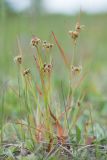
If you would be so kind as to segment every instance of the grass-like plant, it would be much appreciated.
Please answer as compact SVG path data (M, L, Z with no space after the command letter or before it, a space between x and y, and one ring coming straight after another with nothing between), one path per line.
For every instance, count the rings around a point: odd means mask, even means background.
M61 46L54 32L52 32L52 36L54 41L54 45L35 36L33 36L31 40L31 44L36 52L33 55L35 66L34 64L35 72L32 73L30 67L26 69L24 66L24 58L20 48L19 42L18 41L19 50L20 54L13 59L17 65L18 71L18 91L17 93L20 112L21 115L24 108L25 113L23 118L19 118L13 122L11 125L7 123L5 128L3 125L4 117L3 118L4 112L2 107L1 135L0 133L1 141L1 145L6 149L2 151L6 157L10 157L14 159L18 155L19 159L23 158L38 159L56 159L60 158L67 159L86 159L92 157L97 158L102 156L103 152L99 152L102 146L98 143L94 130L94 122L92 116L92 106L84 100L85 94L83 91L82 95L78 90L80 89L86 75L87 74L84 69L80 63L76 58L77 56L76 49L81 30L85 27L78 22L77 21L74 31L70 31L68 32L72 41L73 53L69 59L66 53L65 55L64 49ZM52 50L55 45L58 47L63 63L59 66L65 66L67 73L66 95L65 92L64 82L61 80L59 84L60 91L58 91L55 85L54 69L57 64L54 60L54 56L52 54ZM4 144L4 140L9 132L12 132L11 139L16 143L8 144ZM60 74L61 67L58 70L58 74ZM58 94L59 92L61 95L61 100Z

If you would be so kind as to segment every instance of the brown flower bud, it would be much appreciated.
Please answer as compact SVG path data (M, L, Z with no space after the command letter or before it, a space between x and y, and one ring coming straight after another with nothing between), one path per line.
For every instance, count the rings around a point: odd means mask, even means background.
M29 74L30 74L30 69L28 68L29 69L25 69L23 73L23 76L25 76Z
M72 39L76 40L78 38L79 34L79 32L75 31L69 31L70 36L71 34Z
M19 55L15 57L14 60L16 63L21 64L22 62L22 55Z
M75 28L76 31L79 32L80 32L81 29L85 27L84 25L80 25L79 21L78 23L77 21Z
M52 64L46 64L46 62L43 66L43 71L45 72L49 72L47 73L51 72L52 68Z
M80 74L81 70L82 70L82 66L72 66L71 69L72 73L76 75Z
M43 47L47 49L49 49L53 47L53 44L48 43L47 41L43 41Z
M79 32L80 32L80 28L81 29L80 23L77 22L75 28L76 31Z
M32 46L36 46L35 47L42 41L37 37L33 37L31 40L31 42Z

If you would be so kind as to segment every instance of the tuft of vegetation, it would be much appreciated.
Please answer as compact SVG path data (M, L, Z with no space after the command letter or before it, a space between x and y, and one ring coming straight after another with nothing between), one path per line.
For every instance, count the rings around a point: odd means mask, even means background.
M53 31L51 34L52 42L47 41L37 37L38 36L33 36L30 43L33 48L32 54L30 54L30 59L32 56L33 70L31 67L32 65L27 67L23 53L21 47L19 39L18 40L18 50L19 54L14 58L17 68L18 82L18 86L15 88L11 86L9 89L13 91L16 98L17 104L20 117L12 119L9 116L7 120L5 109L5 98L6 94L5 90L7 90L6 85L3 87L3 91L1 103L0 130L0 159L7 160L21 159L52 160L59 159L67 160L72 159L74 160L81 159L85 160L86 159L92 160L97 159L102 160L107 158L106 132L105 128L103 132L103 130L94 117L95 112L92 104L89 100L87 94L87 90L84 90L86 84L85 79L88 74L88 70L84 68L84 64L82 64L80 59L81 55L77 51L78 43L78 39L85 26L80 24L80 21L78 21L75 26L74 30L67 31L70 37L70 41L73 47L72 55L66 54L57 37ZM54 56L52 51L54 47L57 47L60 54L60 58L56 61L57 57ZM64 70L64 76L66 81L60 78L56 86L56 77L59 76L62 69ZM60 62L60 65L56 64Z

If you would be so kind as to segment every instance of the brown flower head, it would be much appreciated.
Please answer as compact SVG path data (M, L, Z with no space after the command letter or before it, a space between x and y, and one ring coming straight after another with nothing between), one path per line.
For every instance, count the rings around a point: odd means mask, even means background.
M23 73L23 76L29 75L30 73L30 69L28 68L29 69L25 69Z
M31 42L32 46L36 47L41 41L39 38L34 36L31 40Z
M72 38L72 39L76 40L78 37L79 36L79 32L75 31L69 31L69 33Z
M53 68L52 64L48 64L44 63L43 68L43 72L46 73L46 72L49 73L52 71L52 66Z
M75 75L76 75L80 74L82 70L82 66L80 65L78 66L72 66L71 68L71 72Z
M80 25L79 21L78 23L77 21L75 28L76 31L78 32L82 31L80 30L85 27L84 25Z
M22 55L19 55L15 57L14 60L16 63L21 64L22 62Z
M49 49L53 47L53 44L46 42L48 41L43 41L43 47L47 49Z

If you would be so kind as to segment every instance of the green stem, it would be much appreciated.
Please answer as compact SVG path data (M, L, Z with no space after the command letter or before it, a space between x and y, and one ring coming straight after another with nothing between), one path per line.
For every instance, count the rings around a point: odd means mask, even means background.
M1 138L0 136L1 140L1 144L2 144L3 138L3 131L4 117L4 101L5 103L4 98L5 100L4 95L5 97L4 92L4 88L3 90L3 94L1 106L2 106L1 109L1 118L0 122L1 120L0 124L1 136L0 134Z
M73 51L72 60L71 65L74 65L75 61L76 48L76 44L74 44Z

